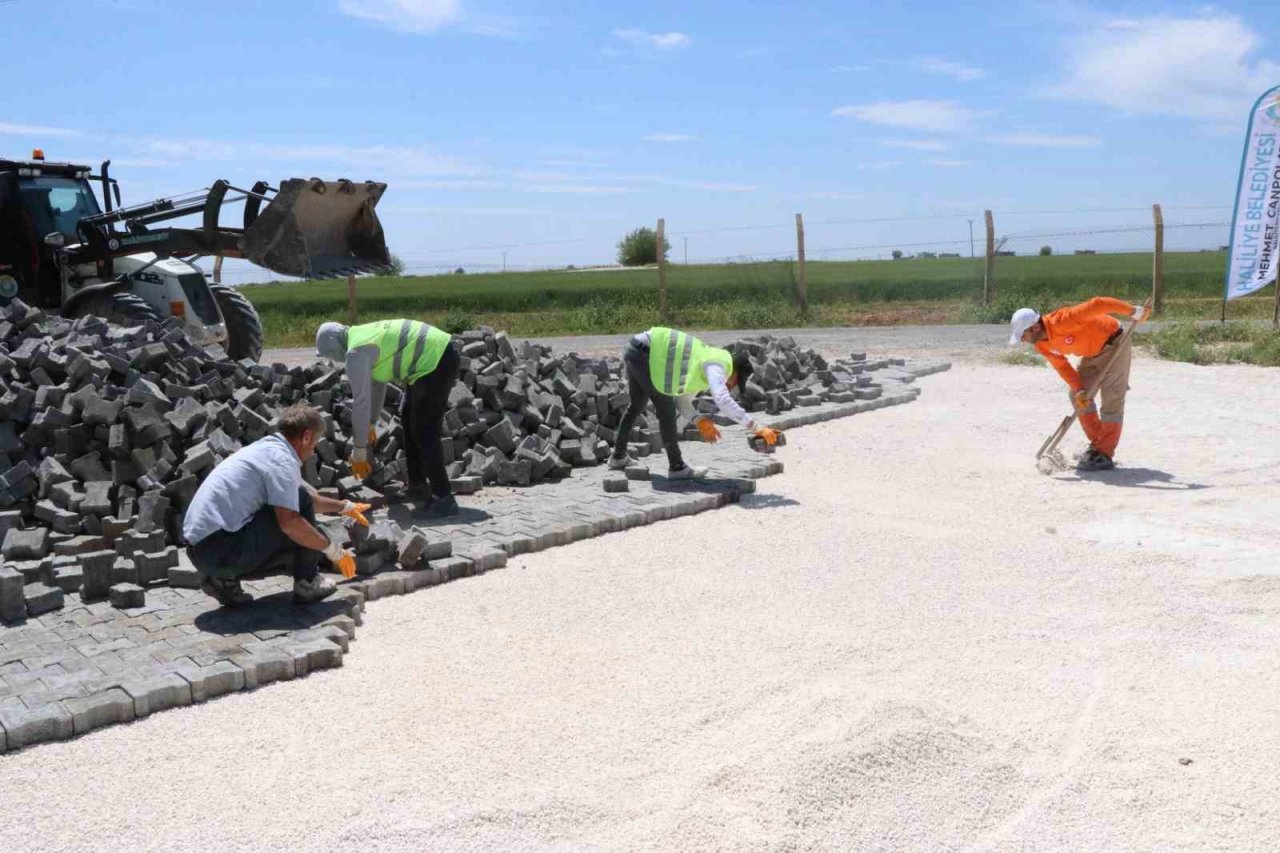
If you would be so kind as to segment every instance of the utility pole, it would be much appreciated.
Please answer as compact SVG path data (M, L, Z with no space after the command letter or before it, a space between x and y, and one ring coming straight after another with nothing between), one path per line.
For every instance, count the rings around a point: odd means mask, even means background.
M971 250L971 258L975 257L974 241L973 228L973 218L968 220L969 227Z
M684 249L684 265L688 266L688 252L687 250L688 240L687 236L683 237Z
M502 272L505 273L506 271L506 267L507 251L503 250L502 253Z

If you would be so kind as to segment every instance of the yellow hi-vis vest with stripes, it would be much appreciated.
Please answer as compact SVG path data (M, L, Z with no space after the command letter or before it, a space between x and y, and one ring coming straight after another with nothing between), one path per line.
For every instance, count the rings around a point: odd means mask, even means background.
M435 370L451 339L449 334L428 324L411 320L386 320L351 327L348 332L348 350L372 344L378 346L379 356L372 373L372 380L383 383L398 381L408 385Z
M721 365L727 378L733 371L732 354L727 350L707 345L692 335L665 327L654 327L649 330L650 338L650 377L656 389L666 396L679 396L696 393L709 389L703 366L708 363Z

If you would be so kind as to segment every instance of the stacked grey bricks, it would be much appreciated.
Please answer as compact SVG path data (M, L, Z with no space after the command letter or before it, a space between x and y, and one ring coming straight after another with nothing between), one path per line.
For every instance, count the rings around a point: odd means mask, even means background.
M319 364L296 367L230 361L220 347L196 345L186 337L177 318L130 328L114 327L97 318L63 319L13 300L0 308L0 544L5 567L20 573L24 594L0 594L0 618L57 605L64 593L99 600L116 584L195 586L199 579L177 567L183 515L202 479L230 454L271 431L280 408L303 401L324 411L329 429L304 467L304 478L325 494L380 505L402 488L406 469L403 432L396 416L402 392L392 386L379 421L378 468L365 482L350 475L350 392L341 370ZM443 448L455 491L467 495L488 484L523 486L570 476L575 468L599 465L608 457L629 399L619 358L588 359L528 343L513 345L505 333L485 327L456 335L463 357L445 418ZM776 413L825 401L867 400L881 392L870 373L894 368L857 354L831 363L789 339L753 338L738 342L756 364L755 376L743 391L747 409ZM383 531L364 546L362 569L397 562L401 531ZM636 424L630 449L640 456L662 449L656 421L651 410ZM624 476L610 488L626 489Z

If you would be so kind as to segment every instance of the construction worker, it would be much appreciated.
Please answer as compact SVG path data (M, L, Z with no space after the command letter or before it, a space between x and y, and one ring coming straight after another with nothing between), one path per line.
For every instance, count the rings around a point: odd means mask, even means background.
M294 600L303 603L319 602L337 589L333 581L318 574L319 559L323 554L346 578L355 575L354 555L315 528L316 513L345 515L367 526L364 514L370 506L316 495L302 478L302 467L326 429L319 410L299 404L281 411L278 419L279 431L240 449L217 466L201 484L185 514L183 532L191 561L204 577L200 589L227 607L241 606L253 600L242 586L239 578L286 559L294 576Z
M405 385L400 414L408 463L408 498L415 500L430 498L427 510L438 517L454 515L459 511L445 466L441 446L442 422L448 407L449 395L457 380L462 353L447 332L418 321L397 318L349 327L333 321L320 325L315 343L320 356L344 363L352 394L351 433L354 448L349 461L353 474L363 479L372 469L369 455L377 439L375 424L384 404L387 383L396 381Z
M1091 443L1076 467L1080 470L1109 470L1114 468L1113 458L1122 432L1125 397L1128 389L1132 352L1130 337L1121 337L1122 325L1112 314L1131 317L1137 324L1148 314L1145 307L1109 297L1096 297L1086 302L1059 309L1042 316L1030 308L1020 308L1011 317L1011 347L1021 342L1033 344L1066 382L1082 428ZM1067 354L1082 357L1078 370L1067 360ZM1101 392L1101 414L1092 398Z
M745 385L752 372L752 365L744 352L733 354L728 350L707 345L692 335L665 327L656 327L633 336L623 355L631 402L620 423L614 449L607 465L612 469L623 469L636 463L626 452L633 424L649 402L653 402L669 464L668 478L685 479L704 477L707 471L686 466L678 445L677 412L686 423L692 421L706 441L714 443L721 438L711 416L696 413L692 400L699 391L709 390L718 410L763 439L770 447L777 442L779 432L756 423L731 396L731 389Z

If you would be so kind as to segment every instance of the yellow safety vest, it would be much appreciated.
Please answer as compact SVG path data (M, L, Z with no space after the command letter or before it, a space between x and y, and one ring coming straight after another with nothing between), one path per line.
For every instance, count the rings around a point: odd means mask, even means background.
M707 345L692 335L665 327L654 327L649 330L650 336L650 377L656 389L666 396L681 396L707 390L709 386L703 369L705 364L719 364L727 377L733 373L733 361L731 353L727 350Z
M379 357L372 372L373 380L379 382L399 381L407 385L435 370L451 339L448 333L422 322L410 320L386 320L351 327L348 333L348 350L372 344L378 347Z

